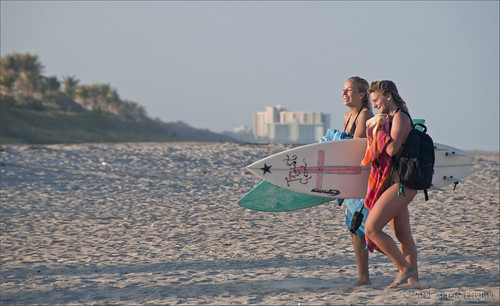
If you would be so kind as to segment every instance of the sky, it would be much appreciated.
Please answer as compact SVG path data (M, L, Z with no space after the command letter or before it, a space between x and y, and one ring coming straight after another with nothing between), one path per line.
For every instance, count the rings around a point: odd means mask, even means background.
M121 98L133 101L143 106L149 116L167 122L182 121L192 126L217 132L230 131L241 125L252 127L253 112L264 111L266 106L281 105L289 111L318 111L331 114L331 128L343 129L342 118L348 110L343 104L340 91L346 79L352 76L360 76L370 81L389 79L395 82L413 118L425 118L428 132L436 142L467 150L499 151L499 65L499 1L77 1L11 1L1 0L1 56L16 52L38 55L46 76L75 76L81 84L106 83L117 90Z

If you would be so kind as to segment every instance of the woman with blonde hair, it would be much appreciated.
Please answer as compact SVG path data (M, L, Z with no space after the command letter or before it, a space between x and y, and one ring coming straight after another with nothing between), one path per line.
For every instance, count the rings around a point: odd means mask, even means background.
M368 91L369 85L366 80L358 76L354 76L346 80L342 90L342 94L344 105L348 107L349 111L344 115L344 132L349 136L353 138L366 138L366 121L374 116L371 107L370 99ZM365 246L365 242L364 223L368 214L368 210L363 205L364 199L347 199L344 201L346 208L346 225L350 230L358 268L358 279L354 285L367 285L371 284L369 275L368 252ZM364 217L358 229L354 229L351 225L354 214L361 210Z
M418 282L417 259L417 249L411 231L408 204L415 198L416 190L400 186L398 177L390 170L388 177L384 182L388 182L386 186L379 186L383 191L378 197L373 199L369 214L365 224L365 232L369 248L372 250L370 242L377 247L396 264L399 273L389 288L394 288L406 282L415 286ZM392 167L398 160L412 128L412 124L405 101L401 97L394 82L386 80L372 82L369 88L370 97L374 107L380 111L376 119L382 118L387 120L387 142L379 158L385 157L389 160L388 167ZM382 230L389 222L401 246L400 250L394 240ZM376 162L384 163L380 159ZM372 173L374 164L372 161Z

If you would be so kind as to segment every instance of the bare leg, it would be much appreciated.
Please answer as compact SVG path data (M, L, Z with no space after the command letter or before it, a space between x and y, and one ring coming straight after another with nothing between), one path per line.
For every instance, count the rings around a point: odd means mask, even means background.
M394 184L385 191L380 197L368 216L365 225L365 233L396 265L399 272L394 282L388 287L393 288L408 280L416 274L416 269L408 262L403 254L399 249L393 239L383 231L384 226L390 221L401 213L414 198L416 191L406 187L405 195L397 195L399 184Z
M417 253L417 248L411 233L411 228L408 207L405 207L399 214L395 216L393 220L392 219L390 223L396 236L400 243L401 251L408 263L415 268L415 275L408 279L408 284L415 288L419 286L418 274Z
M363 285L370 285L371 281L369 275L368 251L365 247L366 246L365 239L358 235L351 234L354 249L356 257L357 264L358 270L358 281L354 284L358 286Z

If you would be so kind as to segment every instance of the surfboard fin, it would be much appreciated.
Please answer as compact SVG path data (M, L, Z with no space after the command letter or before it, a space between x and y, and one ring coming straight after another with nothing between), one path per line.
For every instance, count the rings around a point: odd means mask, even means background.
M459 180L457 180L452 176L443 176L443 180L454 180L453 185L454 183L453 190L454 191L455 191L458 184L459 184Z

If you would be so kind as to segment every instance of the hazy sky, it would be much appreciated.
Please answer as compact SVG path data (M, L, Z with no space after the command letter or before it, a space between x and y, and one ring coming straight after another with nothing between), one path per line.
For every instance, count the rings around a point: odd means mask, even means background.
M340 90L348 77L358 75L370 81L384 78L395 81L414 118L425 118L433 141L465 149L499 151L499 1L493 1L306 1L218 1L150 1L74 1L2 1L1 6L1 56L15 52L36 54L45 67L44 74L48 76L77 76L81 84L108 83L119 92L121 98L131 100L144 106L150 117L158 117L164 121L183 121L195 127L221 132L244 124L251 127L253 112L264 110L265 106L281 104L289 111L319 111L331 114L332 127L342 129L342 118L347 109L343 104Z

